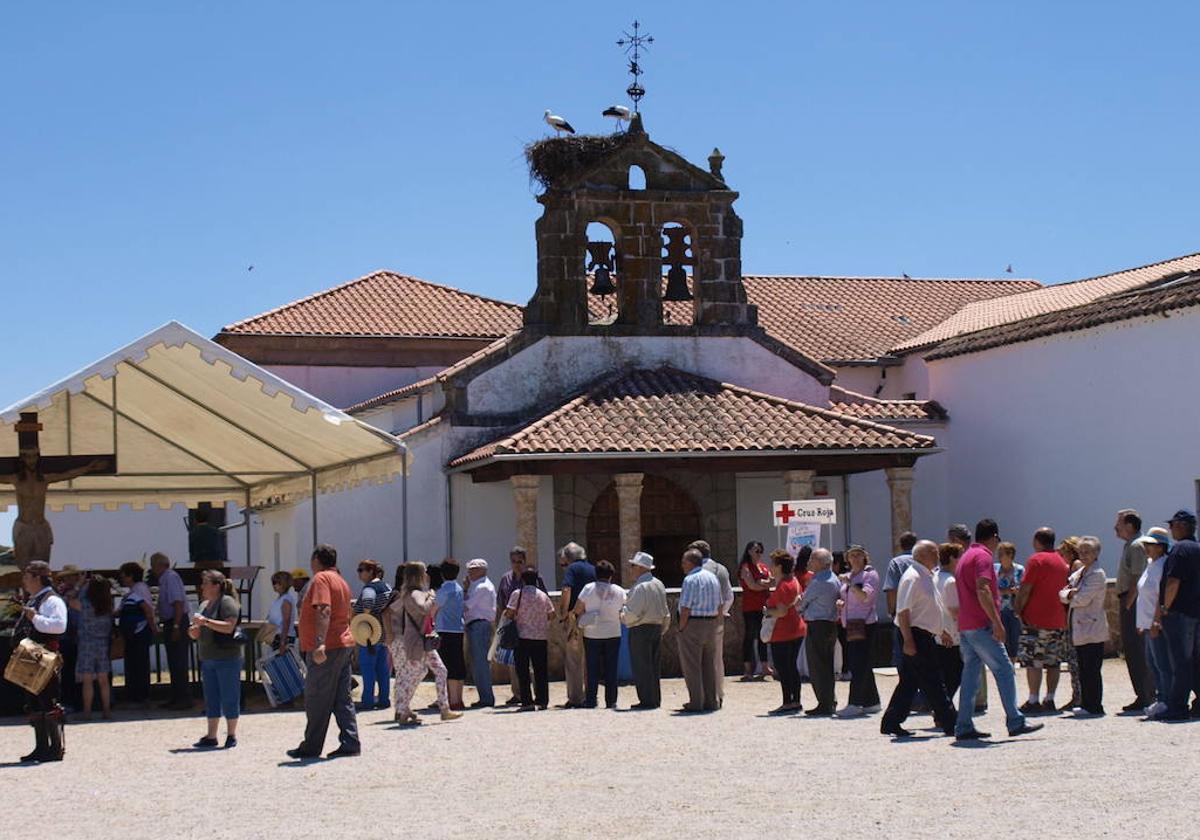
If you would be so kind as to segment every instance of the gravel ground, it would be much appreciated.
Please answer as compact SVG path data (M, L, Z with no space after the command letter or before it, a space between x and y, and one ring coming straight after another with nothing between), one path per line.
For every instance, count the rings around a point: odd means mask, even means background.
M1115 714L1131 697L1122 662L1105 662L1107 719L1050 718L1038 735L1008 740L992 682L991 710L978 725L1001 736L986 745L964 747L924 729L933 725L928 716L909 719L920 737L894 744L878 733L878 717L851 721L765 717L779 701L777 684L728 682L725 709L705 716L673 716L685 693L682 680L665 681L663 711L554 710L529 715L494 709L469 713L461 721L441 723L434 713L420 729L398 730L385 710L359 716L365 753L357 758L296 764L283 754L300 740L303 712L255 712L245 716L235 750L194 753L188 747L203 731L199 717L165 715L69 725L66 762L42 766L0 765L5 787L53 818L57 836L134 839L172 835L207 838L345 837L402 834L423 838L704 837L807 836L936 838L959 837L1196 837L1193 809L1172 807L1162 776L1193 778L1200 772L1200 724L1157 724ZM0 755L13 760L31 748L32 732L13 719L0 729ZM423 684L416 698L421 705L434 699L432 684ZM896 680L878 677L885 703ZM632 687L621 690L622 707L636 700ZM563 684L554 683L551 702L564 700ZM849 684L838 683L842 703ZM337 745L332 728L327 749Z

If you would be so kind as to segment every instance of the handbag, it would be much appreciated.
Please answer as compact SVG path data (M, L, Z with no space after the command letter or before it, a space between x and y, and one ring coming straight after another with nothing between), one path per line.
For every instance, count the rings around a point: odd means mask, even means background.
M440 647L441 640L439 635L433 628L433 621L432 616L427 615L424 620L422 628L423 632L422 644L424 652L430 652L437 651ZM407 607L402 608L402 621L412 621L408 613Z
M765 644L770 642L778 618L774 616L764 616L759 635L759 640Z
M214 644L220 648L229 649L242 647L248 640L247 635L240 625L240 613L236 620L235 630L231 634L227 634L209 630L212 635ZM217 602L216 609L210 614L205 614L207 618L218 620L220 602Z
M523 586L518 595L518 599L516 607L514 611L514 618L501 626L498 635L498 647L507 650L512 650L517 647L520 639L518 627L515 618L515 613L519 611L521 602L523 598Z
M846 637L848 642L863 641L867 639L867 623L865 619L848 619L846 622Z

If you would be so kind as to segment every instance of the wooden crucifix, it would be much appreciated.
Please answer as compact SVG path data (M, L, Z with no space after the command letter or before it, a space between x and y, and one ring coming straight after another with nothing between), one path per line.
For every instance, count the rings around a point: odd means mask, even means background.
M116 455L79 455L41 456L38 433L43 429L36 412L23 412L14 428L18 436L18 457L0 458L0 484L13 484L19 512L12 531L14 553L17 565L23 569L31 561L49 562L53 538L51 527L44 514L49 484L89 475L113 475L117 473Z

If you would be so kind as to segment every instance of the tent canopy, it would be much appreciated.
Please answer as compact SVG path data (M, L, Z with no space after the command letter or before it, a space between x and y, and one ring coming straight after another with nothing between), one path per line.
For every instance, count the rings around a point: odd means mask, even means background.
M40 443L42 455L116 455L117 475L89 476L51 485L47 504L53 510L98 505L112 510L123 503L135 506L234 502L255 507L290 503L316 493L332 492L367 482L382 483L392 480L404 467L404 445L393 436L353 418L178 323L173 321L79 372L0 412L0 419L6 426L16 422L21 412L36 411L41 424ZM0 456L17 455L17 434L0 428ZM0 484L0 509L15 501L11 486Z

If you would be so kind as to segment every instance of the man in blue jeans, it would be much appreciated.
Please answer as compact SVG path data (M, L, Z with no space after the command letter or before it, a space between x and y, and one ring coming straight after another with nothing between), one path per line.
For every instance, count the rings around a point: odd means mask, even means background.
M493 620L496 614L497 598L496 590L488 577L488 564L485 559L477 558L467 562L467 585L464 604L465 633L472 665L472 676L478 695L478 700L470 704L470 708L489 708L495 705L490 663L488 658L493 632Z
M960 702L955 729L956 741L986 739L991 735L976 729L973 723L973 704L968 700L976 695L985 664L994 676L1006 714L1006 724L1010 737L1039 731L1044 725L1028 723L1018 707L1013 666L1003 645L1006 635L1002 621L998 582L994 567L993 555L1000 541L998 527L994 520L984 518L976 525L974 541L960 559L956 569L956 586L960 604L958 616L963 664L960 698L968 698L967 702Z
M1200 689L1194 669L1200 656L1200 544L1196 540L1196 516L1189 510L1180 510L1168 521L1175 544L1166 557L1163 574L1160 613L1161 631L1166 639L1172 675L1166 713L1156 720L1185 720L1189 718L1188 700L1194 690L1200 697Z

